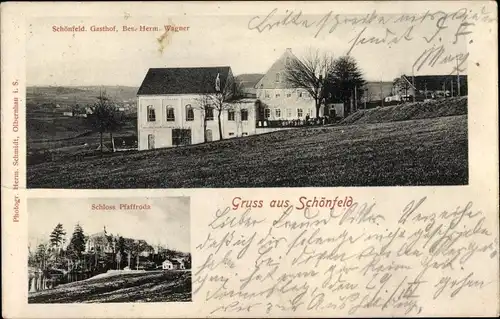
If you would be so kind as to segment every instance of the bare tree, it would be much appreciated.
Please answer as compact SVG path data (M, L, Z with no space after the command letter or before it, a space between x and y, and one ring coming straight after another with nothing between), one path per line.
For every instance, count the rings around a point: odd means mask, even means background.
M333 55L325 53L321 54L318 50L310 50L303 58L291 59L289 61L285 68L285 79L289 85L295 88L304 88L315 101L316 117L319 118L319 112L324 95L324 89L327 85L328 76L331 72L334 62Z
M232 75L228 74L225 82L223 86L222 85L216 86L216 94L209 95L212 100L212 104L217 112L218 124L220 140L222 140L223 136L221 118L223 111L227 110L231 107L231 103L240 100L243 96L240 83L235 81Z
M243 92L240 83L234 80L233 75L228 74L223 84L220 78L212 79L206 78L203 82L205 89L211 85L214 85L215 89L215 93L208 92L200 94L197 100L197 109L202 110L203 121L205 136L205 142L207 142L206 133L207 123L208 117L213 116L213 111L217 112L218 127L220 140L223 140L222 123L222 113L232 107L233 103L243 99Z
M206 144L207 140L206 132L207 128L207 116L209 112L213 112L212 100L209 93L204 93L199 95L196 99L196 104L195 108L201 112L202 119L203 123L204 141Z

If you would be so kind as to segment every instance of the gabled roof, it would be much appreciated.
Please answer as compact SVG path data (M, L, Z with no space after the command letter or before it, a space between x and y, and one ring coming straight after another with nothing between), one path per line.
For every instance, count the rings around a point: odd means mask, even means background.
M177 94L192 94L215 93L215 84L218 73L219 75L221 89L225 84L228 77L233 75L229 66L220 66L218 67L162 68L151 68L147 73L136 95L154 95Z
M103 231L99 232L93 234L88 237L91 238L101 238L99 237L107 238L107 233L106 233Z
M405 81L406 81L408 85L412 88L416 90L416 88L413 84L408 78L406 75L402 75L401 78Z
M452 80L455 84L457 80L457 74L450 74L448 75L416 75L414 78L415 85L418 90L423 90L427 89L429 91L438 90L442 90L443 84L445 84L448 88ZM468 76L465 74L459 76L461 85L466 85ZM414 81L411 75L401 75L404 77L411 83Z
M179 265L183 263L179 260L175 258L169 259L171 258L168 258L164 260L163 263L168 262L169 262L173 264L179 264Z
M273 64L266 73L255 86L256 89L273 89L294 88L285 80L286 65L287 59L297 59L297 57L292 53L291 49L287 49ZM278 72L280 75L279 82L276 81Z
M255 86L260 80L264 75L265 74L242 74L235 77L235 81L240 85L240 89L241 89L243 93L250 94L255 94L256 92Z
M257 84L264 75L265 74L241 74L235 77L237 82L241 84L244 88L254 88L256 84Z

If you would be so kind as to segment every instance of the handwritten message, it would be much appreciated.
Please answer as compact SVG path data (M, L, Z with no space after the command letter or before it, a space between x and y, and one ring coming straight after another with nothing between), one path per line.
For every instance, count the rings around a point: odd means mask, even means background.
M236 315L246 313L284 315L294 313L318 312L339 315L366 315L371 313L416 315L424 313L427 303L422 301L422 294L436 301L448 301L462 294L477 294L490 285L495 285L487 275L470 269L469 264L480 261L492 263L498 256L498 237L491 230L483 212L470 201L444 210L434 211L427 198L416 199L397 209L397 215L380 212L376 203L353 202L349 207L309 208L298 209L291 205L285 208L246 208L230 206L216 211L208 224L209 231L196 246L196 254L201 258L194 269L193 287L195 299L214 305L209 312L213 316Z
M301 10L283 10L273 9L266 15L252 16L248 22L248 29L261 33L268 32L287 27L295 27L309 30L314 38L325 35L335 35L344 39L346 33L350 35L345 39L349 49L344 54L350 55L362 47L373 45L383 45L391 48L399 44L421 41L424 48L413 64L414 72L418 71L426 67L431 68L438 64L450 64L452 68L451 73L463 72L469 55L465 46L460 47L461 52L448 53L449 49L457 45L461 39L471 35L478 24L488 24L496 22L496 14L483 6L479 9L461 8L451 12L427 10L421 13L383 14L375 10L366 14L356 15L336 14L332 10L323 15L307 15Z

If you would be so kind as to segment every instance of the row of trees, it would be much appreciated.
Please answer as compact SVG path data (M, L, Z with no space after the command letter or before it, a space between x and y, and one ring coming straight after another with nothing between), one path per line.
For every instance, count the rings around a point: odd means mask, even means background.
M51 234L48 242L39 244L33 252L29 247L28 265L41 270L53 269L57 269L69 272L74 270L93 271L100 269L121 269L126 265L131 268L139 266L140 254L146 251L150 252L154 250L148 243L142 240L134 240L110 234L104 233L104 237L93 238L95 249L86 252L86 243L88 239L85 234L83 229L80 224L75 225L74 230L70 238L68 245L64 248L66 241L66 232L62 224L58 223L55 227ZM182 253L162 247L158 247L157 253L149 256L148 261L153 264L160 263L167 258L173 258L182 255ZM108 246L112 249L109 251L102 248Z

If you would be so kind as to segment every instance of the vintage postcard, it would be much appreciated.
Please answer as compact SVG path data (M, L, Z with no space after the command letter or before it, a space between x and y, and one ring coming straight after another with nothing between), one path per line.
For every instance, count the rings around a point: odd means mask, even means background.
M496 3L490 1L222 2L3 3L1 7L2 211L2 310L5 318L336 317L498 316L500 312L499 259L498 20Z

